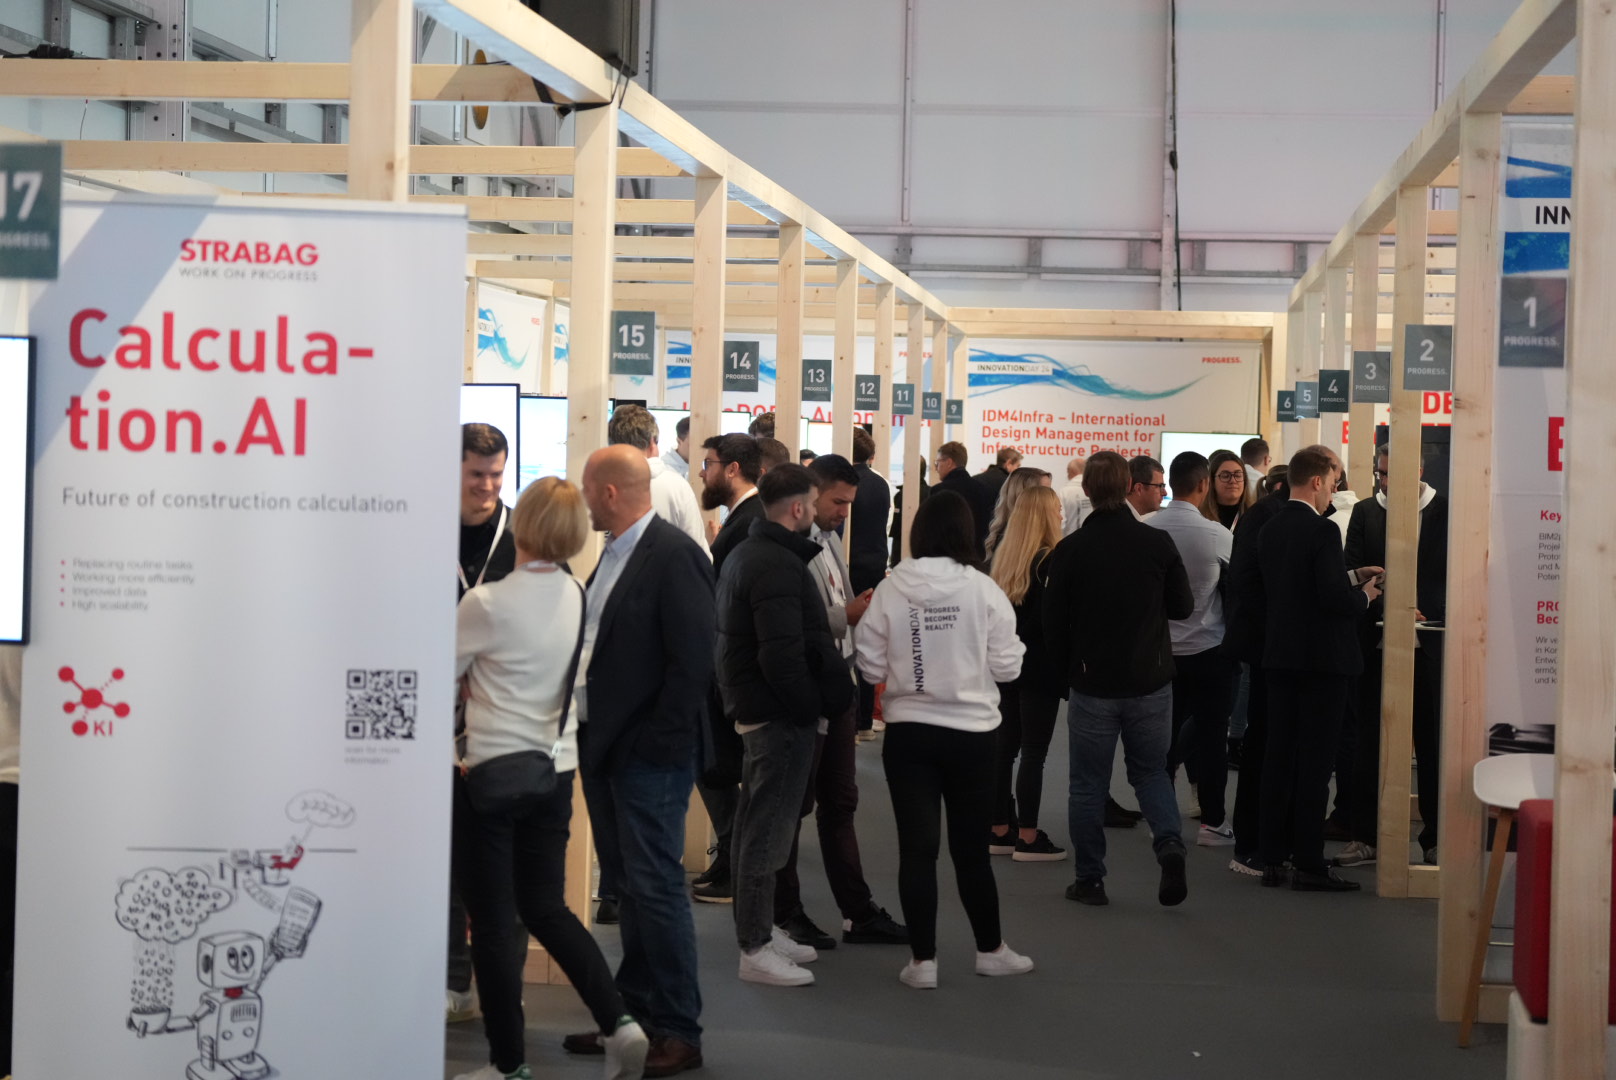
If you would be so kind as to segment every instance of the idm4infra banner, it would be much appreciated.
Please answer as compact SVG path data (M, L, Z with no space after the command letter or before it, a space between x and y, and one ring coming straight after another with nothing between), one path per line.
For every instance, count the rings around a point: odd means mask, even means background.
M17 1076L113 1075L137 1080L440 1076L452 698L453 597L447 572L456 551L457 409L464 322L464 218L415 207L124 199L63 207L61 278L35 294L29 332L38 338L34 488L33 637L25 655L17 970Z
M1249 433L1256 430L1261 349L1256 343L1154 343L1080 341L981 341L971 347L965 432L973 472L990 463L1001 446L1020 449L1026 463L1065 477L1067 461L1105 450L1128 456L1159 454L1162 431ZM1240 435L1229 448L1238 452Z

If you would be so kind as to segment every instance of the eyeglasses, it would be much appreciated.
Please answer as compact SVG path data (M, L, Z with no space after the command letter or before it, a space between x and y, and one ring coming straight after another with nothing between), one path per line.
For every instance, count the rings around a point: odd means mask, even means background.
M1167 483L1141 483L1139 486L1158 489L1164 492L1169 489Z
M1241 482L1244 478L1244 472L1219 472L1216 477L1219 482L1226 483L1232 483Z

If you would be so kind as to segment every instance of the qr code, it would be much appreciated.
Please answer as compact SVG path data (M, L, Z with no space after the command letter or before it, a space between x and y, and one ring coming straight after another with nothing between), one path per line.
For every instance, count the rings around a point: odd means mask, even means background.
M382 670L348 669L346 677L346 708L345 731L347 738L353 740L390 740L414 738L417 701L417 673L413 670Z

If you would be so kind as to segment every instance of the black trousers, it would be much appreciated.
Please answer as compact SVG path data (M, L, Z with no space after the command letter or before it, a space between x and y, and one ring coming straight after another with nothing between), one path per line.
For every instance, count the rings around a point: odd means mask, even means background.
M965 732L924 723L908 722L889 724L884 737L883 758L899 839L899 894L915 960L935 959L938 894L936 864L941 844L941 814L946 806L948 843L960 897L970 923L978 952L995 951L1001 943L999 899L985 836L990 829L993 808L995 732Z
M1249 687L1247 711L1247 726L1242 743L1241 765L1238 775L1233 821L1236 842L1234 850L1237 858L1259 855L1264 768L1268 737L1269 701L1266 674L1259 664L1250 664L1249 669Z
M999 684L1001 725L997 730L994 824L1030 829L1037 829L1046 759L1056 725L1060 699L1028 684L1024 678L1011 683ZM1020 767L1015 767L1019 755Z
M1238 665L1218 648L1174 658L1176 673L1173 683L1172 746L1168 762L1170 776L1180 764L1186 765L1197 790L1202 825L1219 826L1225 823L1228 761L1228 725L1238 678Z
M1444 635L1438 631L1419 632L1414 667L1413 733L1418 804L1422 823L1418 838L1422 850L1436 845L1438 832L1443 655ZM1351 824L1354 838L1374 847L1378 836L1382 688L1383 670L1381 649L1365 650L1365 670L1359 681L1356 698L1355 796Z
M1261 856L1265 864L1275 866L1289 856L1298 870L1324 872L1323 829L1339 731L1347 710L1348 676L1283 670L1267 670L1269 727L1263 777L1260 834Z
M16 904L19 786L13 783L0 783L0 1075L9 1075L11 1071Z
M876 687L865 679L861 672L855 672L858 691L856 706L856 729L861 732L872 730L876 697Z
M861 923L876 912L871 890L865 879L854 821L859 799L856 770L856 703L839 717L830 719L827 733L819 739L801 816L814 812L824 868L834 898L843 918ZM775 922L780 925L803 910L798 869L799 840L794 838L786 866L777 875L775 891Z
M447 968L447 990L460 994L469 993L473 984L473 966L469 933L469 921L466 906L462 899L459 872L452 869L450 881ZM513 930L510 940L511 954L525 964L527 948L527 935L519 917L513 909L510 920ZM459 867L462 863L461 842L458 830L451 830L451 867ZM461 796L459 790L465 781L457 767L453 772L454 799L457 803ZM606 884L603 880L602 889L604 894Z
M513 1072L525 1062L522 980L527 940L522 936L520 953L512 947L515 915L562 968L602 1032L611 1032L626 1010L600 947L564 902L565 858L572 810L573 772L560 774L555 792L515 816L484 816L472 809L462 781L455 787L454 826L458 843L456 872L471 925L471 948L492 1064L503 1072Z

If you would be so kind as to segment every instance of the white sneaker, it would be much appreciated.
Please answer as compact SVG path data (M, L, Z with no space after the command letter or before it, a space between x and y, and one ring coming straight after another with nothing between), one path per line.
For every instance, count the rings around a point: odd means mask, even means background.
M820 956L814 947L797 943L779 927L773 927L771 941L767 947L772 949L795 964L806 964L815 962Z
M1376 849L1372 846L1359 841L1352 841L1346 845L1334 860L1334 865L1343 867L1367 865L1376 862Z
M516 1072L507 1074L499 1070L491 1063L471 1072L458 1075L454 1080L532 1080L532 1074L529 1066L524 1064Z
M938 984L937 967L937 960L917 961L912 959L899 973L899 980L911 988L920 989L936 989Z
M1225 846L1231 846L1235 844L1235 836L1232 826L1227 821L1223 825L1215 826L1201 825L1198 830L1196 842L1198 846L1218 847Z
M739 978L744 981L776 986L810 986L815 980L814 974L801 967L771 946L767 945L749 953L742 952L739 963Z
M649 1040L641 1025L630 1019L624 1019L612 1033L601 1040L605 1050L604 1080L641 1080L649 1048Z
M1001 941L999 948L992 952L977 952L976 957L976 974L986 976L1003 976L1020 974L1032 971L1035 965L1032 959L1017 953Z
M477 1018L480 1014L474 991L458 992L447 990L446 995L446 1022L451 1024L469 1021Z

